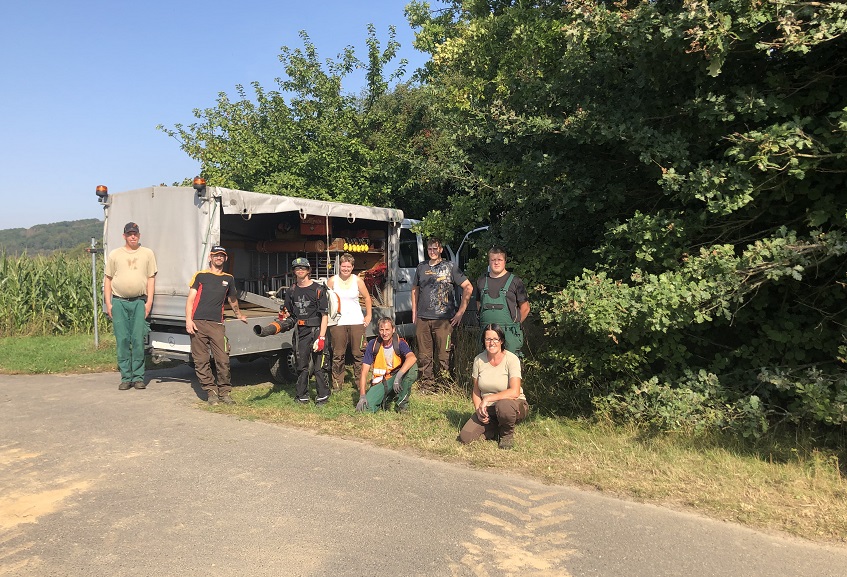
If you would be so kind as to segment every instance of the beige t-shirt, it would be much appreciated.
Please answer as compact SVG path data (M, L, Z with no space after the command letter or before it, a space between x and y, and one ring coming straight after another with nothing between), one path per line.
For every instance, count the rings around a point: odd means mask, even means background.
M155 276L157 269L154 253L148 248L141 246L135 251L131 251L124 246L110 252L109 256L105 264L104 274L112 279L111 283L113 295L122 298L131 298L146 295L148 278Z
M472 369L472 377L478 379L478 387L483 398L488 395L501 392L507 389L510 378L515 377L522 378L520 360L515 354L509 351L504 351L506 357L496 366L492 366L488 359L488 353L484 352L475 357ZM519 399L526 400L521 385Z

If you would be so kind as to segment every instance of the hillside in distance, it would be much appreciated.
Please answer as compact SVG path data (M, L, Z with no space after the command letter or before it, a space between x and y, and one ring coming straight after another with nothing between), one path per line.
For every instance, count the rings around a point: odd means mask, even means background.
M102 220L92 218L72 221L64 221L48 224L36 225L30 228L17 228L0 230L0 253L4 252L9 255L19 255L25 253L29 255L42 254L48 254L58 250L71 250L81 245L90 246L91 237L97 239L98 245L102 244L103 226Z

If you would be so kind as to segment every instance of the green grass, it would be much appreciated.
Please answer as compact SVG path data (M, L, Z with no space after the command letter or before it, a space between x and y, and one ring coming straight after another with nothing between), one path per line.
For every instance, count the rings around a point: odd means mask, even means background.
M380 446L480 468L520 473L547 483L574 485L640 501L684 509L762 529L778 530L816 541L847 543L847 483L843 474L845 458L842 453L823 449L811 435L776 435L756 441L732 437L695 438L683 435L650 435L635 427L616 427L578 419L555 418L534 413L517 429L515 450L499 451L496 443L481 441L465 447L455 440L462 425L471 414L471 401L460 385L452 392L433 395L412 394L410 413L357 414L353 408L359 395L348 388L332 396L326 407L296 405L292 387L272 387L269 383L235 387L236 406L220 405L209 410L242 418L299 427L331 436L355 439ZM91 335L52 337L0 338L0 373L73 373L115 370L114 338L108 333L95 351ZM243 382L249 371L251 383L261 383L268 371L264 360L246 364L233 363L233 382Z
M100 347L95 349L93 335L82 334L57 336L9 337L0 338L0 373L9 374L45 374L68 373L86 373L116 370L116 352L114 336L109 333L100 336Z

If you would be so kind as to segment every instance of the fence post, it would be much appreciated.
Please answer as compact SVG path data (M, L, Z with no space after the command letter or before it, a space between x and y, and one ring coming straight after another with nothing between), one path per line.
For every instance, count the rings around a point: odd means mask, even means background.
M96 242L95 238L91 238L91 245L87 252L91 253L92 273L92 293L94 317L94 330L95 348L99 348L99 338L98 307L97 290L96 286L97 282L96 271L96 255L104 251L96 248Z

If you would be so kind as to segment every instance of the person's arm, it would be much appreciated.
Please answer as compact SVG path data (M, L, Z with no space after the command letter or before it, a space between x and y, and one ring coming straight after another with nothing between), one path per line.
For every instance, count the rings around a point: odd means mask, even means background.
M187 331L190 335L194 335L196 331L196 326L193 320L193 316L194 306L197 294L197 289L191 288L187 297L185 313L186 321L185 325Z
M412 321L413 324L416 323L417 317L417 308L418 286L414 285L411 292Z
M232 296L228 296L228 301L233 311L238 319L247 324L247 318L240 310L238 304L238 299Z
M451 320L451 325L455 327L461 322L461 319L469 303L473 291L473 287L471 283L468 279L465 279L460 286L463 290L461 303L455 316Z
M482 293L484 285L483 277L479 277L481 278L477 280L476 292L475 290L477 311L478 313L481 309Z
M361 367L359 383L359 390L360 396L364 397L367 391L367 382L368 374L371 368L371 365L363 362Z
M530 306L529 301L525 301L519 305L519 322L522 323L526 320L530 312Z
M150 315L153 303L154 298L155 286L155 275L147 278L147 292L145 306L145 318Z
M398 372L406 374L417 361L417 359L413 352L409 351L406 355L405 359Z
M483 401L479 388L478 382L478 378L474 376L473 381L472 399L477 417L481 423L486 424L489 420L487 408L487 403Z
M104 304L106 311L107 316L110 318L112 317L112 277L104 276Z
M366 327L370 325L372 318L372 299L362 278L357 276L357 282L359 289L359 294L364 297L366 313L365 314L363 324Z
M326 335L328 323L328 316L325 312L321 314L321 322L319 332L319 338L315 342L313 346L313 352L320 352L325 351L326 343Z

